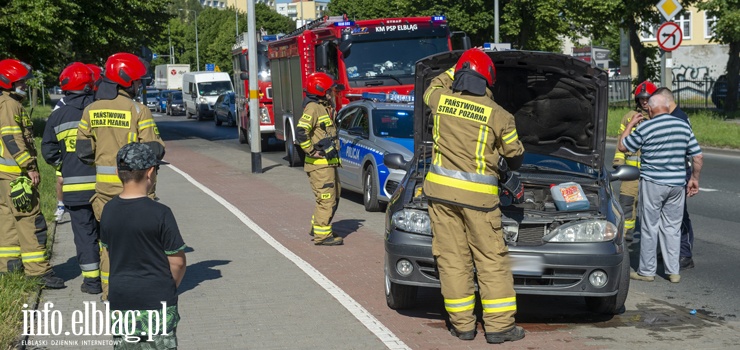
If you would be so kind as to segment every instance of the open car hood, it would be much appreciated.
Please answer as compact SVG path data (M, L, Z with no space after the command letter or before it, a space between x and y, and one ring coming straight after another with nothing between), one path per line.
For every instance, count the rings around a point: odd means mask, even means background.
M515 117L517 132L526 152L542 154L567 159L590 166L599 171L604 165L607 118L607 72L571 56L545 52L515 51L486 52L492 59L496 68L496 82L493 90L494 100ZM426 57L416 62L415 93L414 139L417 148L432 142L432 125L431 111L423 102L423 94L432 79L455 64L464 51L453 51Z

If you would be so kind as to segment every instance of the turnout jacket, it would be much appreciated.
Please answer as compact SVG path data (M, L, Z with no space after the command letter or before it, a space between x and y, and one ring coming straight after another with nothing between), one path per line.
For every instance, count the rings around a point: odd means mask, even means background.
M3 91L0 96L0 179L12 180L30 171L38 171L37 162L37 153L34 142L33 133L33 124L30 118L22 104L10 96L9 92Z
M494 210L499 205L498 170L498 157L512 158L523 154L524 148L518 138L514 117L493 101L492 92L487 87L485 96L477 96L464 92L456 92L451 89L455 71L451 69L434 78L424 94L424 102L431 109L433 120L433 142L432 165L425 179L423 188L425 195L432 199L480 210Z
M614 156L613 163L613 167L624 165L629 165L633 166L640 167L640 158L641 154L639 150L636 152L622 152L617 149ZM642 114L646 119L650 119L648 113L638 110L631 110L626 113L622 118L620 124L620 128L619 130L620 134L625 130L632 118L638 114ZM636 127L634 127L630 132L635 131Z
M334 120L334 109L330 106L328 101L319 102L316 100L307 100L303 113L296 127L296 140L306 154L304 161L304 170L307 172L317 169L329 167L337 167L340 163L339 156L329 159L324 157L318 158L314 158L310 155L317 149L316 146L322 139L329 138L334 146L338 153L340 149L337 134L337 130Z
M122 184L116 173L116 156L120 148L126 144L136 142L144 143L150 146L159 159L163 158L165 151L164 146L152 115L147 107L133 100L130 95L120 88L116 97L112 99L100 99L87 106L84 110L78 127L76 147L76 155L83 163L96 166L96 192L109 197L113 197L122 191Z
M52 112L47 121L41 144L41 152L45 161L62 172L63 182L62 190L64 194L63 199L64 204L70 206L89 205L91 197L95 194L96 172L94 167L84 164L76 155L77 132L83 111L93 100L93 94L70 94L65 96L63 100Z

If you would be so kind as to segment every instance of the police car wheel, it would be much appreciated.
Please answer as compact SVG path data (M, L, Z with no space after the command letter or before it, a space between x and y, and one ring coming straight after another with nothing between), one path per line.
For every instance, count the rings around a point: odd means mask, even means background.
M368 165L363 173L363 201L366 211L371 212L376 212L380 210L380 204L378 200L378 189L376 185L375 175L375 171L373 165Z

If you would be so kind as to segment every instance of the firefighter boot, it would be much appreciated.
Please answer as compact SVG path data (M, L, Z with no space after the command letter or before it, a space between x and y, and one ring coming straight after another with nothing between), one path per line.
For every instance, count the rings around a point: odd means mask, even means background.
M507 331L501 332L486 332L485 335L487 343L494 344L500 344L506 341L516 341L525 338L525 332L523 328L515 325Z
M455 337L456 337L461 340L466 340L466 341L470 340L474 340L474 339L476 335L476 330L466 331L464 332L458 331L454 326L450 328L450 333Z
M81 292L89 294L93 294L93 295L102 293L102 286L100 278L84 278L81 287Z
M38 284L43 286L49 289L60 289L65 288L64 280L54 275L54 271L50 271L45 274L41 276L27 276L28 279L38 278Z
M331 246L342 245L343 243L343 239L342 237L338 237L331 235L328 236L330 237L323 239L319 240L315 238L314 239L314 244L316 245L327 246Z

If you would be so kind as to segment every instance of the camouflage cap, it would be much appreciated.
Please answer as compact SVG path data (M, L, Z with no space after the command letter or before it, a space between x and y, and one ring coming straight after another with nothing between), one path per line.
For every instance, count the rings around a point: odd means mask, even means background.
M144 170L163 164L169 164L169 163L158 160L153 150L148 145L140 143L130 143L123 146L119 151L116 158L117 168L120 170L127 170L131 171L138 170Z

